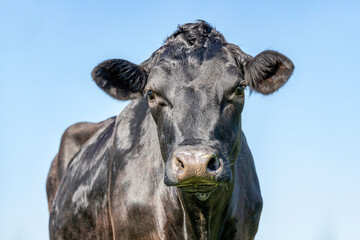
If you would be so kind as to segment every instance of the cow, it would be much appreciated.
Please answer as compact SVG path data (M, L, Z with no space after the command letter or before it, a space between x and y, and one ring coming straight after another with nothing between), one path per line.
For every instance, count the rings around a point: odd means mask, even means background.
M98 64L91 73L96 84L110 96L119 100L133 100L119 115L98 123L78 123L68 128L62 137L59 151L52 163L47 180L47 193L50 216L49 223L50 239L235 239L250 240L254 238L257 231L263 203L253 158L241 126L241 114L244 106L245 88L265 95L272 94L285 84L294 71L294 64L285 56L275 51L266 50L253 57L245 53L236 45L227 42L223 35L205 21L201 20L179 26L176 31L165 40L164 44L145 61L138 65L123 59L111 59Z

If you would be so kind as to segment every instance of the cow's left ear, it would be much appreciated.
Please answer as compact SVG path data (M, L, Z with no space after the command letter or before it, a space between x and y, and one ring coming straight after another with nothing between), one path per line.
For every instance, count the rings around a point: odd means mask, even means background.
M134 99L140 97L143 91L146 84L147 78L147 74L145 70L141 67L135 64L125 60L119 59L112 59L103 62L94 68L91 75L96 84L107 93L111 96L119 100L127 100Z
M275 51L264 51L259 54L250 60L246 62L245 71L245 80L248 86L252 89L258 92L266 95L274 92L284 85L292 74L294 69L294 65L290 59L279 53Z

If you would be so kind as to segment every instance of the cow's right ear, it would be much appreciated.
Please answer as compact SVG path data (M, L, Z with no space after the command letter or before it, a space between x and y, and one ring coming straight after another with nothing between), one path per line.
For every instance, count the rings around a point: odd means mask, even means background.
M111 96L119 100L128 100L137 98L141 96L147 81L147 74L145 70L141 67L135 64L125 60L119 59L112 59L103 62L94 68L91 75L96 84L107 93Z

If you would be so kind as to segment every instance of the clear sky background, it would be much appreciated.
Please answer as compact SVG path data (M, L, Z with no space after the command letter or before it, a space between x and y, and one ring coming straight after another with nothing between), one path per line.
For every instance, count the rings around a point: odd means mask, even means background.
M81 121L97 122L119 113L127 103L114 100L98 89L91 79L90 72L99 62L111 58L123 58L138 64L148 58L176 28L180 24L200 19L206 20L223 33L227 40L240 46L242 50L254 56L266 49L276 50L291 58L296 67L293 77L281 90L270 96L255 94L247 97L243 117L243 128L254 156L264 201L264 207L256 240L349 240L360 239L360 93L360 1L294 1L290 0L256 1L92 1L15 0L9 1L0 0L0 239L17 239L35 240L48 239L48 215L45 184L50 164L58 149L61 135L69 125Z

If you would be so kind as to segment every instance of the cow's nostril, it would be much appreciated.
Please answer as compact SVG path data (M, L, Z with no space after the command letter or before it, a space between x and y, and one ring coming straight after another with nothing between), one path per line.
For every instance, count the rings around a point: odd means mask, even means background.
M220 167L219 165L219 161L218 161L216 156L213 156L209 161L207 167L207 169L211 171L215 171Z

